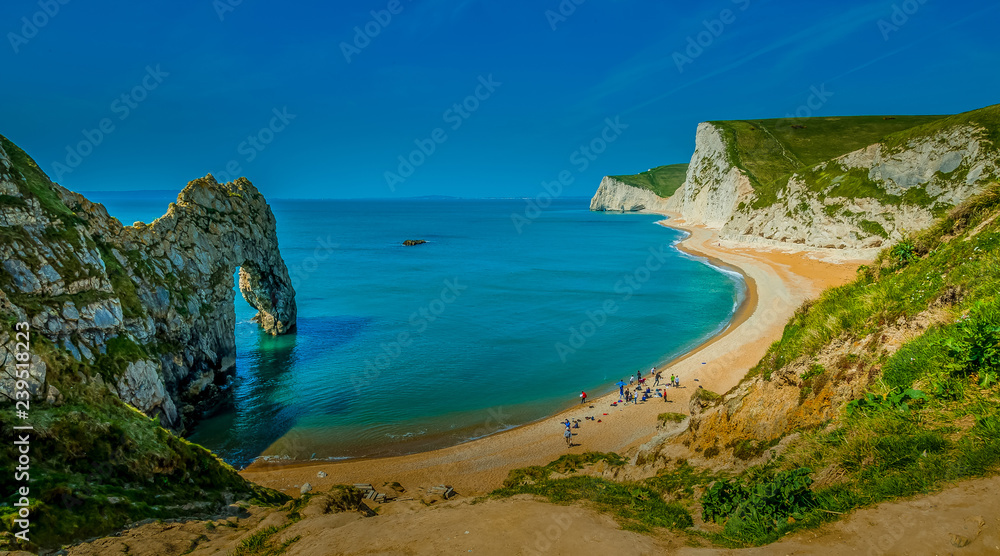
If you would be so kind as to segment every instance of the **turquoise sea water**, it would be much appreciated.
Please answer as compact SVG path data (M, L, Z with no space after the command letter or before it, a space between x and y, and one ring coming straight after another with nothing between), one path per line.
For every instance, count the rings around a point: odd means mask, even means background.
M683 353L723 328L744 294L742 280L672 248L683 234L655 224L657 216L589 212L587 199L560 199L518 232L510 215L524 213L524 200L277 200L270 201L277 219L280 248L296 287L299 318L296 334L274 338L264 334L250 320L254 312L237 293L237 376L230 405L198 425L191 438L240 468L259 456L300 460L389 455L450 445L535 420L576 403L582 389L592 396L610 391L617 380ZM145 192L140 194L88 193L124 222L150 221L164 212L174 193ZM426 239L428 244L403 248L404 239Z

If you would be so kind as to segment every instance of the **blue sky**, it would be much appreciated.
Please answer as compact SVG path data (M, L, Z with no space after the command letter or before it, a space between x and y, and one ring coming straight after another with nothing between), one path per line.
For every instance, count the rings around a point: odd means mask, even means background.
M3 27L0 131L28 151L56 181L74 190L180 189L187 181L211 172L218 177L248 176L267 196L316 198L399 197L430 195L477 197L533 197L564 171L572 178L563 195L591 196L602 175L628 173L690 159L697 122L708 120L780 117L800 111L820 115L956 113L1000 102L998 4L991 2L926 0L810 3L757 0L722 0L675 5L634 0L360 0L352 2L233 0L102 2L99 8L79 0L6 0L0 10Z

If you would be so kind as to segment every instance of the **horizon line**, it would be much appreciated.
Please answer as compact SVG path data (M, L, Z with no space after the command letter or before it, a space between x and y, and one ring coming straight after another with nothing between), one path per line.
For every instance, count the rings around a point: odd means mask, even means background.
M499 197L495 196L485 197L464 197L433 194L403 197L268 197L269 200L305 201L310 200L338 200L342 201L363 200L380 201L403 200L518 200L534 198L533 195ZM74 192L83 195L109 193L117 194L148 193L168 194L176 197L181 190L170 190L152 189L150 190L79 190ZM567 195L558 197L561 199L588 199L592 196L584 195Z

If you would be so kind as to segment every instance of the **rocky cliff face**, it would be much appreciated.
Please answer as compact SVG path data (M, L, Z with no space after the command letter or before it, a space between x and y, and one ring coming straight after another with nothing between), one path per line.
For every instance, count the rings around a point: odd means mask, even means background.
M246 301L259 310L255 319L270 334L284 334L295 328L296 310L293 287L278 249L275 218L260 192L245 178L221 185L210 175L189 183L164 215L151 224L124 226L103 207L52 183L22 151L4 138L0 150L0 275L0 310L9 322L28 321L37 343L46 342L69 353L94 373L79 372L80 382L96 381L148 415L159 416L164 425L180 430L222 399L235 367L235 318L233 273L240 268L239 287ZM0 394L14 398L14 339L12 331L0 331ZM60 393L46 380L46 364L36 356L30 386L35 397L57 402Z
M655 212L663 212L666 208L667 200L659 197L649 190L639 188L629 185L610 177L604 177L590 205L590 211L609 211L632 212L644 211Z
M873 250L901 238L904 232L928 227L938 214L977 193L1000 173L992 134L982 126L968 123L936 128L896 145L887 140L796 172L779 184L756 184L753 177L733 156L734 149L716 124L703 122L697 129L696 146L684 185L670 200L668 209L680 213L686 221L718 229L722 238L742 242L773 245L797 245L808 248ZM777 188L777 200L767 200L758 188Z

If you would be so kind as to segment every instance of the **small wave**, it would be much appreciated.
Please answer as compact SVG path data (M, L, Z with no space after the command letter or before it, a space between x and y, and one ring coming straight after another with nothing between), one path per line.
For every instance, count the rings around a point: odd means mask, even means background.
M467 442L476 440L480 439L496 434L513 429L518 427L518 425L507 425L502 427L488 433L476 436L466 438L463 442Z
M416 437L417 436L421 436L426 434L427 430L425 429L418 432L410 432L399 434L385 433L385 436L391 439L395 440L399 439L403 440Z
M336 456L320 457L318 458L314 456L307 459L298 459L286 454L280 455L264 455L258 456L252 459L252 463L260 461L269 463L278 462L314 461L338 461L354 459L352 456Z

